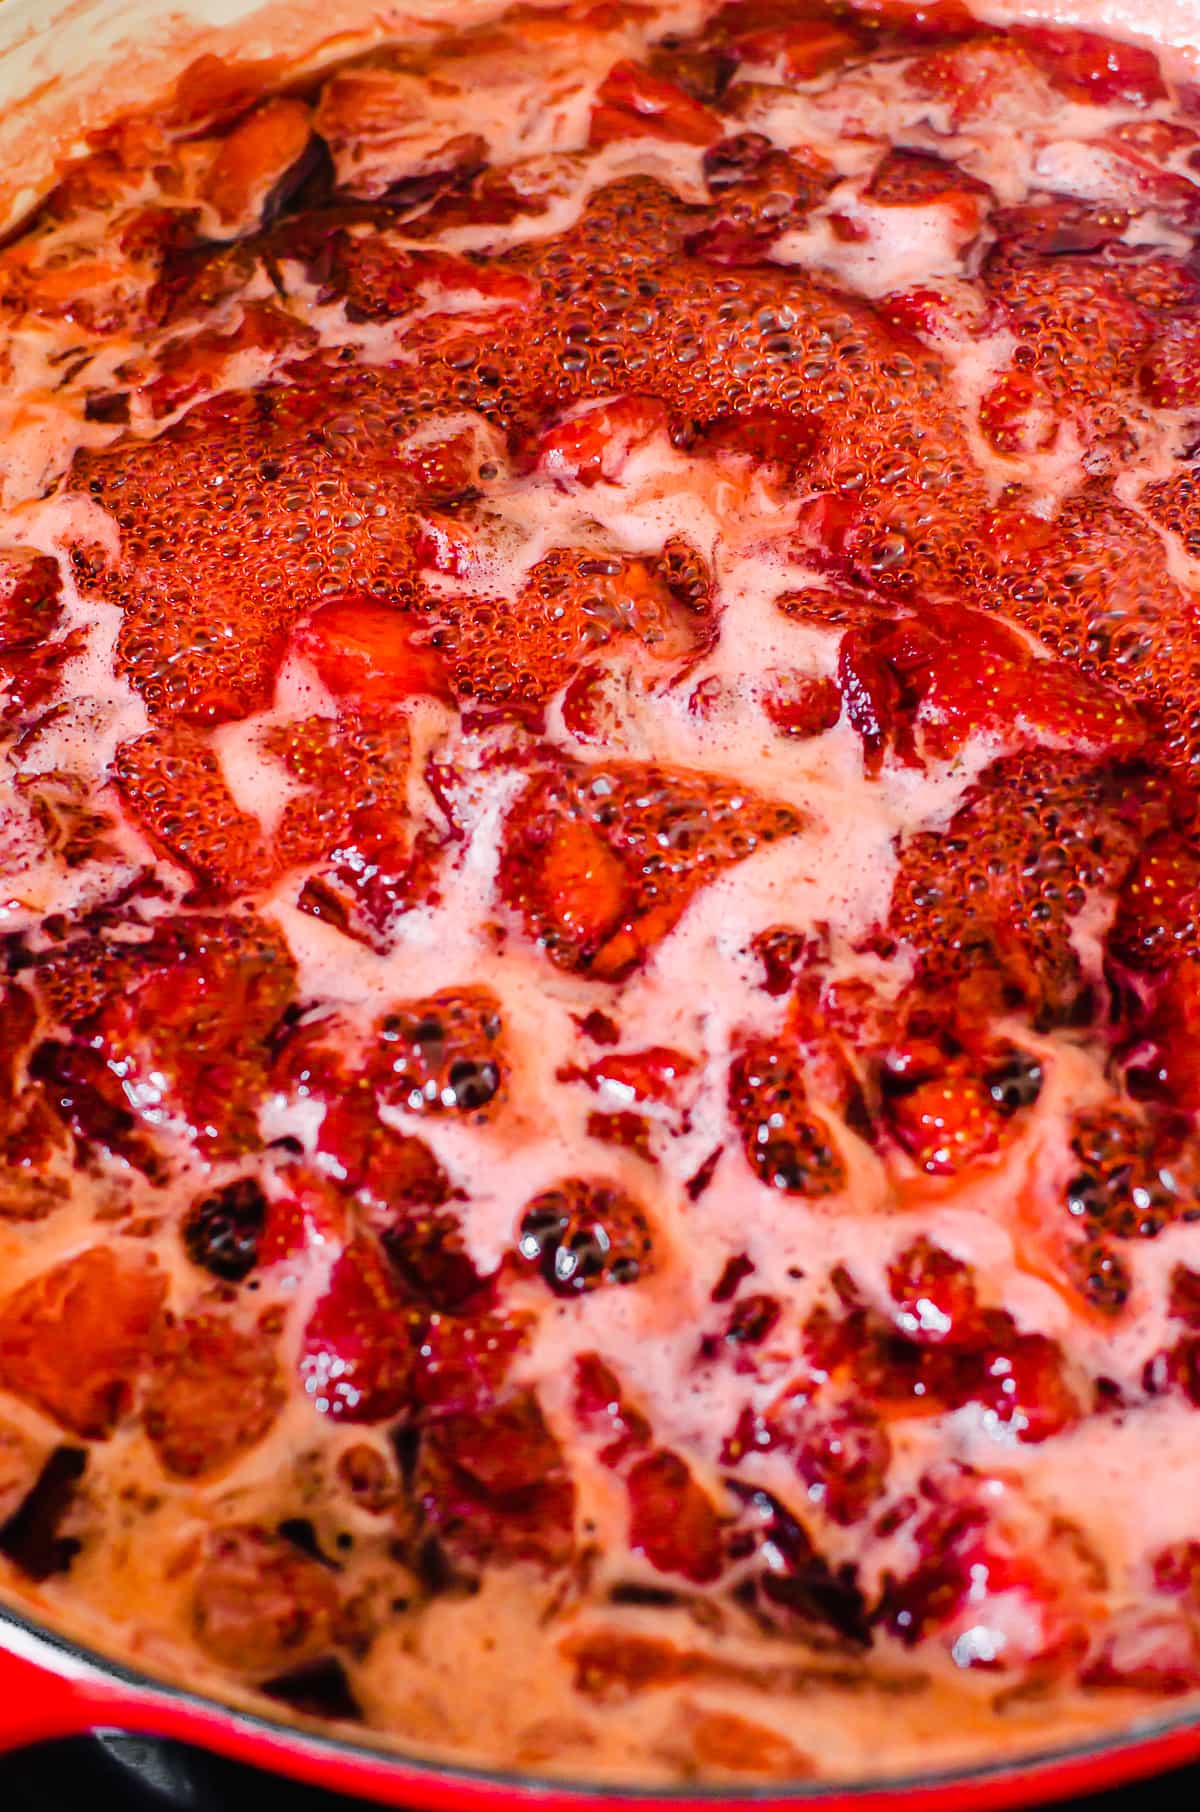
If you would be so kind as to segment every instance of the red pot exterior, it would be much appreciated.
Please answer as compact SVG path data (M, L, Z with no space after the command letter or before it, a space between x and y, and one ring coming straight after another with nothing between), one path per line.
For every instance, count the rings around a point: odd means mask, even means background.
M762 1807L821 1807L823 1812L1002 1812L1111 1788L1200 1759L1200 1719L1191 1719L1126 1740L1118 1739L1057 1756L918 1782L846 1789L822 1785L814 1788L643 1792L616 1788L595 1790L419 1763L278 1726L188 1695L129 1682L71 1658L70 1671L61 1672L21 1655L0 1648L0 1751L104 1728L183 1741L246 1764L373 1803L413 1808L413 1812L604 1812L707 1812L762 1812Z

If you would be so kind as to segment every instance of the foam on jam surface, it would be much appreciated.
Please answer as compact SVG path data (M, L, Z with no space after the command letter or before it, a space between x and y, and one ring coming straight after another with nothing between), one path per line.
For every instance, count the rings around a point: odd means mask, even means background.
M2 480L0 926L6 962L0 1077L0 1553L9 1597L150 1672L442 1754L598 1779L903 1774L1114 1727L1200 1688L1200 1071L1197 585L1199 106L1144 49L1066 30L991 30L948 1L923 11L737 0L719 11L539 10L373 54L272 98L254 75L197 65L162 110L109 132L0 255Z

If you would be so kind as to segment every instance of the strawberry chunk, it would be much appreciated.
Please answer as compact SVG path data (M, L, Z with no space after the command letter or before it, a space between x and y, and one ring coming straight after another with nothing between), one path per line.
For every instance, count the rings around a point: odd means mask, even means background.
M678 1573L698 1584L708 1583L717 1578L723 1568L723 1547L720 1517L714 1502L677 1454L661 1448L637 1460L630 1469L627 1481L630 1509L629 1542L657 1571Z
M500 879L503 897L519 910L554 962L610 980L630 972L676 923L688 902L707 880L764 845L799 828L799 815L789 807L773 804L750 791L689 771L610 761L597 768L562 762L536 773L509 816ZM573 893L564 911L561 879L572 885L583 874L578 919Z
M711 144L722 136L720 119L677 84L632 61L623 59L612 68L599 89L593 110L589 142L595 147L628 137L648 136L698 145Z
M641 1411L627 1401L618 1378L596 1353L585 1353L576 1358L574 1409L581 1428L605 1441L599 1456L605 1465L616 1468L633 1454L650 1447L652 1434L649 1423Z
M103 1440L111 1435L128 1410L137 1379L149 1362L166 1290L165 1277L155 1266L108 1246L91 1247L34 1276L0 1302L0 1383L17 1397L39 1409L81 1438Z
M777 77L796 82L808 81L862 54L862 40L857 34L830 20L800 19L735 35L728 40L729 51L742 63L770 69Z
M839 719L842 711L842 695L835 682L826 678L777 671L766 676L768 689L763 696L763 709L780 734L795 740L806 740L832 729Z
M34 550L16 547L0 549L0 654L43 645L60 625L62 613L61 577L57 561Z
M202 192L225 227L240 232L261 222L269 224L285 199L305 161L312 137L311 110L300 100L280 96L264 102L243 117L223 139L202 183Z
M655 398L629 395L585 406L543 432L537 444L536 457L539 468L561 484L576 483L584 486L617 481L630 458L657 436L667 433L667 415L664 405Z
M1166 97L1167 92L1156 53L1148 48L1068 26L1014 26L1013 35L1030 53L1057 88L1075 100L1102 106L1118 101L1147 106Z
M923 1036L917 1026L907 1043L894 1046L884 1056L881 1079L884 1120L892 1134L921 1168L932 1175L953 1175L998 1150L1021 1127L1020 1113L1035 1103L1041 1090L1042 1070L1037 1060L1006 1041L973 1041L965 1050L952 1034L930 1027Z
M165 1472L181 1478L207 1477L224 1469L255 1447L265 1436L285 1403L285 1391L272 1343L261 1330L238 1328L228 1316L200 1312L171 1329L157 1357L143 1412L146 1431Z
M242 1675L259 1678L274 1675L322 1651L331 1641L339 1598L333 1573L289 1542L254 1525L231 1525L213 1530L207 1538L193 1584L192 1621L196 1641L210 1658Z
M451 694L438 652L421 638L422 622L382 605L348 599L329 603L300 625L294 636L296 649L314 664L324 684L337 696L349 696L370 707L387 707L423 695L450 701Z
M414 1358L413 1397L429 1415L473 1415L492 1408L501 1395L517 1357L530 1336L530 1317L513 1312L445 1313L436 1310L424 1320Z
M675 1099L677 1082L695 1069L695 1061L672 1047L652 1046L644 1050L631 1052L614 1052L584 1069L568 1065L558 1072L558 1080L583 1082L596 1091L608 1088L631 1100L644 1102L669 1103Z
M302 1335L299 1370L302 1385L320 1413L345 1422L381 1422L399 1414L408 1406L413 1366L412 1317L373 1242L364 1236L355 1237L335 1262L327 1288L309 1318Z
M478 1561L508 1562L527 1561L552 1569L568 1562L574 1547L575 1490L558 1444L533 1393L524 1391L492 1409L473 1415L449 1415L430 1424L422 1435L415 1490L424 1519L454 1551Z
M734 1059L729 1076L729 1106L740 1132L747 1161L765 1185L791 1195L818 1197L839 1191L846 1183L845 1165L825 1119L809 1107L800 1051L764 1040L752 1043Z
M1200 328L1194 318L1184 317L1166 323L1148 347L1140 374L1140 385L1144 396L1156 408L1191 408L1200 404Z
M123 805L160 853L188 870L214 894L236 897L270 881L271 865L258 820L238 807L213 749L199 732L182 725L150 731L119 748L113 770Z

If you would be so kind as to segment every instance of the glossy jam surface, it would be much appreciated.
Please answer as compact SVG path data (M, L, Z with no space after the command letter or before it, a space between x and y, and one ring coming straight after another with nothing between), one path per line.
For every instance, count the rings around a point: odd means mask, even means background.
M6 776L0 808L0 1556L9 1600L155 1675L439 1755L593 1779L850 1778L974 1762L1116 1726L1200 1689L1200 484L1200 93L1169 80L1150 50L1064 29L989 30L958 6L735 2L718 10L524 9L458 37L421 36L271 94L264 71L193 65L162 109L107 132L0 254L0 720Z

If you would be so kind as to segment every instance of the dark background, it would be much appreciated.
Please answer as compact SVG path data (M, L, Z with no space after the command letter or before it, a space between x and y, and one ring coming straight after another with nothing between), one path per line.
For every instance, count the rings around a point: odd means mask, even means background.
M113 1735L41 1746L0 1760L0 1812L181 1812L348 1812L353 1803L202 1755L178 1745L142 1741ZM1072 1812L1191 1812L1200 1807L1200 1766L1173 1773L1108 1794L1071 1802Z

